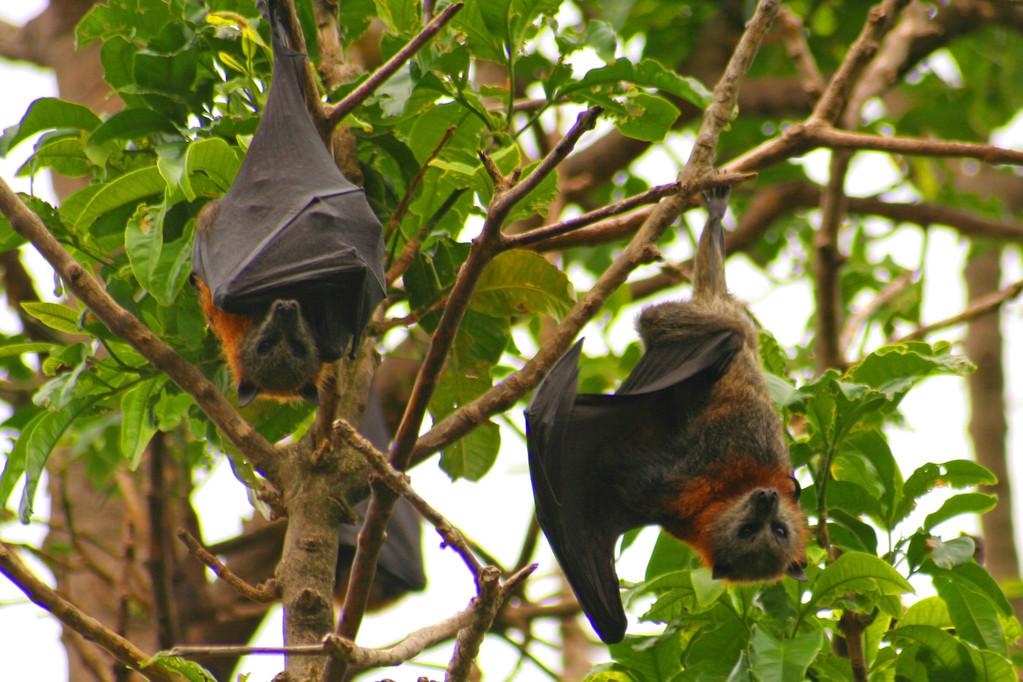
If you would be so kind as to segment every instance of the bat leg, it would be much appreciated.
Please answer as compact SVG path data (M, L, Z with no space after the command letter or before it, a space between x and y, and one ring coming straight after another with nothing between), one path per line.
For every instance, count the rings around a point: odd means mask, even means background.
M243 379L239 384L237 389L239 406L244 407L248 405L254 400L258 393L258 388L252 383Z
M302 387L298 392L301 397L312 405L317 406L319 405L318 392L316 385L309 383Z

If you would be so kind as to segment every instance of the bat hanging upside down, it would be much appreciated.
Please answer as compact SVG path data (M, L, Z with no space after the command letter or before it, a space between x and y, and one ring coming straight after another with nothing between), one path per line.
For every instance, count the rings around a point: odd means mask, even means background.
M360 188L348 181L340 172L315 127L304 100L306 55L290 49L277 0L268 3L275 64L264 112L244 160L228 193L220 201L207 205L199 215L193 257L193 278L204 314L220 340L237 385L240 405L247 405L258 393L285 399L301 397L316 403L317 387L327 363L339 359L350 344L353 355L370 314L384 296L383 247L380 224Z
M529 462L538 520L582 607L602 641L620 642L627 626L614 565L615 541L627 530L656 523L697 550L716 578L738 581L777 579L786 574L803 580L805 525L798 503L800 488L793 476L779 416L773 410L758 355L758 334L741 304L728 294L724 277L724 238L722 226L729 191L727 187L705 196L709 217L698 244L691 301L663 303L644 309L637 324L645 346L645 354L614 395L576 394L581 341L568 351L549 372L526 411Z

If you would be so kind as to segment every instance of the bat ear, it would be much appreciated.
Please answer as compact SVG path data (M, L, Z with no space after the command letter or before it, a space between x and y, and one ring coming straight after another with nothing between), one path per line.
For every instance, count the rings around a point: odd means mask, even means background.
M716 580L721 580L730 578L733 573L733 570L731 566L727 564L718 562L712 568L712 578Z
M792 492L791 497L793 501L798 503L801 493L801 486L799 482L793 474L788 477L792 482L794 487Z
M791 563L786 570L786 574L796 580L803 582L808 581L804 571L805 561L796 561Z
M252 383L244 379L239 384L237 389L239 406L244 407L250 404L257 395L258 393L258 388Z
M312 405L317 406L319 405L317 387L311 383L302 387L298 392L301 397Z
M198 276L196 272L191 272L188 277L188 281L190 285L194 288L198 288Z

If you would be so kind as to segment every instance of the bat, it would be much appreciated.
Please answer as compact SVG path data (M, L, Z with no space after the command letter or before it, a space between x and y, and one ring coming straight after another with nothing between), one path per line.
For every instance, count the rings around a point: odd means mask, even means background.
M244 406L259 394L286 399L301 397L315 403L325 364L339 359L349 345L353 355L371 313L384 296L384 249L380 224L361 190L341 174L317 131L304 101L305 55L290 48L277 1L268 2L275 63L265 109L241 167L227 195L200 212L193 253L193 278L203 311L222 346L238 388L239 403Z
M701 235L695 261L692 300L654 305L642 311L637 325L644 344L644 356L613 395L577 394L578 364L582 341L577 343L549 370L526 411L528 458L538 520L586 615L603 642L613 643L622 640L627 625L614 564L616 538L630 529L655 523L695 548L715 578L736 581L805 577L805 523L798 505L799 485L793 476L779 416L773 410L759 360L757 332L742 305L727 292L724 275L724 237L722 223L728 196L728 188L705 196L709 217Z

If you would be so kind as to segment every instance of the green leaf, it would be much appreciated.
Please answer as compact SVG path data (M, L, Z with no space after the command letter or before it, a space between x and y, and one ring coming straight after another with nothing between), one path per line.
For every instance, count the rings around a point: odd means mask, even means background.
M924 625L944 629L952 627L952 622L946 602L939 595L925 598L911 605L899 620L900 627L915 625Z
M924 625L899 626L889 633L889 639L894 642L915 642L925 649L930 655L923 661L929 671L936 672L950 676L946 679L965 680L975 679L975 670L966 647L959 642L952 636L939 629Z
M643 87L656 88L662 92L674 95L701 108L706 107L712 99L712 94L698 79L678 75L654 60L648 59L635 63L626 58L620 58L612 64L590 70L580 80L566 84L558 94L564 96L580 90L597 86L614 86L618 83L624 82Z
M21 343L13 343L0 346L0 358L11 357L16 357L28 353L50 353L57 347L55 344L44 342L23 342Z
M42 472L51 453L67 429L84 410L91 405L92 399L75 401L59 411L44 413L27 436L28 441L25 450L25 472L26 480L18 512L20 521L25 524L31 522L34 497Z
M640 92L628 98L625 105L627 117L616 119L616 128L624 135L635 139L653 142L661 141L672 128L680 113L679 109L668 100L661 96Z
M893 520L897 522L905 518L916 505L916 500L937 487L946 487L959 488L997 484L997 478L986 468L972 461L966 460L952 460L942 463L927 463L916 469L903 485L903 495L898 506Z
M473 481L478 481L489 471L496 459L500 446L500 434L498 425L488 422L479 426L444 449L441 454L440 467L451 479L464 478Z
M141 382L123 393L121 399L121 424L119 441L121 454L129 463L131 470L137 469L143 452L156 431L150 412L150 403L166 382L166 378L162 375Z
M84 153L80 137L57 137L40 140L35 153L17 170L16 175L22 177L32 175L48 167L63 175L70 177L78 177L88 175L91 170L91 163Z
M5 155L13 148L29 137L41 131L53 129L73 129L91 131L101 123L101 119L88 108L82 105L57 98L41 98L32 102L19 123L5 129L0 139L0 155Z
M964 375L972 371L975 367L964 357L941 352L929 344L920 342L910 342L881 347L848 370L845 376L852 381L865 384L881 391L891 400L897 401L916 383L929 376L940 374Z
M6 507L9 498L13 490L25 471L27 456L27 448L29 440L33 431L49 412L43 410L38 412L22 427L9 452L6 457L3 471L0 475L0 506Z
M81 212L70 221L76 230L84 232L101 216L117 208L134 203L144 198L163 192L167 186L156 164L131 171L107 183L100 185L81 209Z
M806 670L821 648L824 640L822 631L815 629L800 633L791 638L780 638L769 632L766 628L758 627L754 632L751 642L750 661L754 679L760 682L786 682L804 679Z
M228 192L241 164L237 151L221 138L208 138L190 143L185 154L185 172L181 180L181 186L185 196L191 201L197 197L191 183L192 176L200 173L211 179L221 192Z
M926 517L923 525L926 530L930 530L940 523L962 514L971 513L983 514L997 506L998 496L981 493L965 493L953 496L945 501L939 509Z
M25 302L21 304L25 312L48 327L68 334L83 334L82 330L79 324L82 312L64 305L46 302Z
M179 657L171 655L162 651L142 662L142 669L152 666L160 667L180 674L189 682L217 682L216 678L206 669L198 663Z
M497 317L544 313L559 318L570 310L574 297L571 285L563 272L537 253L524 250L511 250L498 255L486 268L482 274L473 295L470 306L481 312Z
M657 637L644 637L628 636L620 643L609 645L608 649L615 660L621 663L640 680L658 681L668 679L678 671L681 654L681 645L679 633L669 630Z
M375 0L375 4L378 18L382 20L391 31L397 33L412 33L420 26L420 10L419 3L415 0Z
M177 128L171 121L161 114L151 109L133 108L117 112L93 130L89 136L87 144L91 146L98 146L110 141L128 139L136 140L144 139L157 133L177 134Z
M966 580L957 579L953 573L949 572L934 576L934 585L939 595L946 603L958 637L983 649L987 649L1003 654L1007 654L1005 636L999 621L998 610L986 594Z
M831 597L849 592L876 592L882 595L894 595L914 591L911 585L890 565L876 556L861 552L851 551L845 553L818 575L814 582L811 597L804 610L828 604Z

